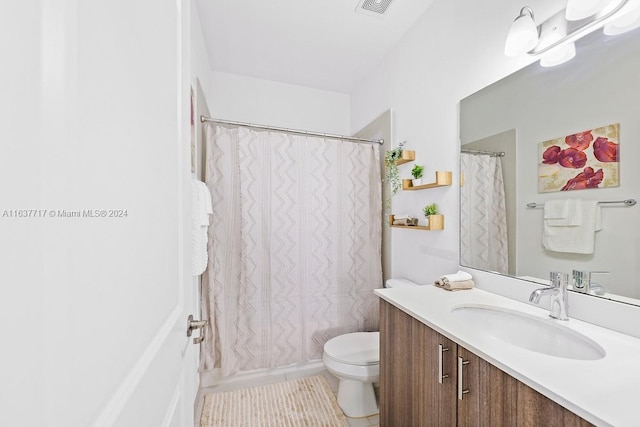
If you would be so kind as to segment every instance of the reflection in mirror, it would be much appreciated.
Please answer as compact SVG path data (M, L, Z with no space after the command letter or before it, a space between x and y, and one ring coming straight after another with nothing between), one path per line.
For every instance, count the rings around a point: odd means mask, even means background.
M640 155L640 126L638 100L640 96L640 29L613 38L596 32L576 42L578 54L572 61L556 67L544 68L535 63L462 100L460 110L460 136L463 151L505 152L504 157L475 153L461 154L461 171L464 180L461 190L461 265L547 283L550 271L562 271L571 274L574 269L583 272L606 271L610 274L594 274L590 281L590 294L640 305L640 205L633 207L623 204L601 204L601 230L596 232L593 253L573 253L548 250L542 244L544 229L544 205L574 198L584 204L596 201L610 201L640 198L640 168L636 165ZM597 130L619 122L619 185L569 191L539 192L539 166L542 161L540 143L587 130ZM536 203L536 208L528 208L527 203Z

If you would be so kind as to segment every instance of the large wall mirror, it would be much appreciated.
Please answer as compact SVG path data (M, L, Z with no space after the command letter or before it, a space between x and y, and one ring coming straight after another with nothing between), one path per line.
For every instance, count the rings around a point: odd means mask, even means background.
M597 31L578 41L576 58L553 68L543 68L537 62L462 100L460 108L461 168L461 265L540 282L548 281L549 271L605 271L609 274L592 274L593 295L640 305L640 205L628 206L623 203L601 204L601 230L596 232L593 254L549 251L542 246L544 205L548 200L577 199L584 201L614 201L640 198L640 28L628 33L612 37ZM539 192L538 185L541 158L540 143L584 131L601 128L611 124L619 124L619 186L568 191ZM538 207L527 207L533 202Z

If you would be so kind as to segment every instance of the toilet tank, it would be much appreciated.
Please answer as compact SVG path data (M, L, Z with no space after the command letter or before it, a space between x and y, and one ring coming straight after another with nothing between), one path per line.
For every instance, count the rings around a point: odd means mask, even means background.
M388 288L404 287L409 286L421 286L419 284L407 279L388 279L385 283L385 287Z

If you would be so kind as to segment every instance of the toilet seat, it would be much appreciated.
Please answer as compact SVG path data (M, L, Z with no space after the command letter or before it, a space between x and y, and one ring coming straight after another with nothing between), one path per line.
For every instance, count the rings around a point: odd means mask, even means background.
M324 346L324 352L327 357L338 362L351 365L366 366L379 365L379 332L357 332L341 335L333 338L326 342Z

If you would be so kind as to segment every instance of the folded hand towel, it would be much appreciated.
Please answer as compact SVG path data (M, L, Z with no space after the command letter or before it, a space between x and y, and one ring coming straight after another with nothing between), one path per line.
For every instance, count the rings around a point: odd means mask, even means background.
M398 220L410 218L412 217L408 214L400 214L398 215L393 215L394 219L394 220Z
M453 274L448 274L440 276L439 279L445 280L450 282L471 280L472 276L468 273L463 271L458 271L457 273Z
M443 279L439 279L434 282L435 286L442 288L449 291L454 291L470 289L474 288L474 284L473 280L455 281L446 281Z
M578 221L573 221L575 225L560 224L553 222L551 218L543 220L543 232L542 243L545 249L550 251L571 253L588 254L592 254L594 250L595 238L595 232L601 230L601 218L600 207L597 201L575 201L579 214L575 215Z
M394 218L393 225L415 226L416 226L418 222L417 218L411 218L399 219L399 220Z

